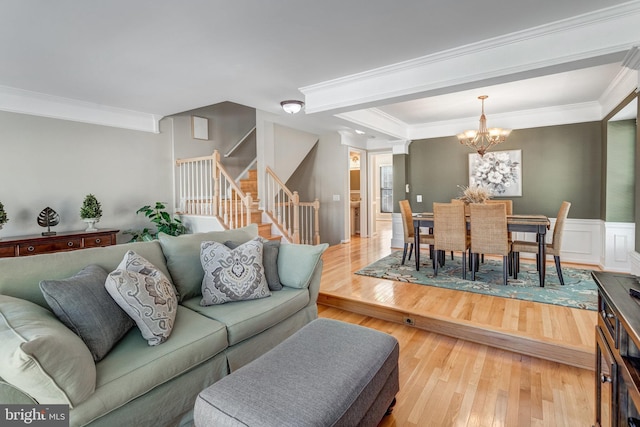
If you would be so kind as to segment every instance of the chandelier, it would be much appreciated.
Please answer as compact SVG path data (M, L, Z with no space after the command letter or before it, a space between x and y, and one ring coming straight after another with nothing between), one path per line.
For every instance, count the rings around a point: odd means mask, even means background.
M457 135L457 137L460 143L474 149L481 157L494 145L504 142L511 132L510 129L493 128L487 129L486 119L484 111L484 100L489 97L486 94L478 97L482 103L482 113L479 120L479 130L468 130Z

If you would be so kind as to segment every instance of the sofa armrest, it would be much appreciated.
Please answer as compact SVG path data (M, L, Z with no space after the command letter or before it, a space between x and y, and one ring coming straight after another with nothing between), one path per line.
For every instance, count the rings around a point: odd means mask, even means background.
M321 278L323 267L323 261L324 260L320 259L315 268L313 272L309 281L309 285L308 287L310 295L310 300L309 304L314 306L317 302L318 296L320 288Z

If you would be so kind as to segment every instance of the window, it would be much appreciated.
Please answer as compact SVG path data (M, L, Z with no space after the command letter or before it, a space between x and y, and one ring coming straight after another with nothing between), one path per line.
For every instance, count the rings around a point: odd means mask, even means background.
M380 167L380 213L391 213L393 210L393 169L392 165L385 165Z

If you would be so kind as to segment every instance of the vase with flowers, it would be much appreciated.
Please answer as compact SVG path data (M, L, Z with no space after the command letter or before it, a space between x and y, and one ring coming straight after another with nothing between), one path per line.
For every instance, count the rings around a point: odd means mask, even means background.
M4 206L1 201L0 204L0 229L2 229L3 225L9 221L9 219L5 210Z
M102 213L101 204L93 194L88 194L85 198L81 207L80 212L80 216L83 221L87 223L88 227L85 231L89 232L92 231L97 231L95 224L101 219Z

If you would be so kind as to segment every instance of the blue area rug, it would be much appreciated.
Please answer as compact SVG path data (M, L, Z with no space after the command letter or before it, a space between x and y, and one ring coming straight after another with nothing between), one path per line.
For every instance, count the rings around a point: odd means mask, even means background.
M554 266L548 265L544 289L539 286L538 274L534 264L521 263L517 281L509 276L508 286L503 285L501 261L487 259L476 274L476 281L471 281L471 272L467 271L467 280L462 279L461 257L457 256L452 261L448 253L444 267L438 269L438 276L434 277L431 261L426 254L421 254L421 262L420 271L415 271L415 263L413 259L401 266L402 251L397 251L356 272L356 274L398 281L490 295L501 297L532 301L589 310L597 310L597 287L590 274L590 270L585 270L563 267L564 286L560 285Z

